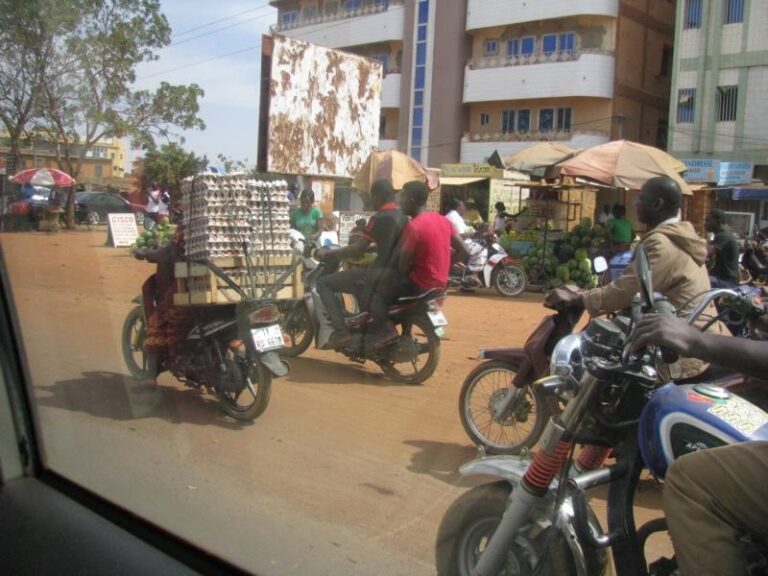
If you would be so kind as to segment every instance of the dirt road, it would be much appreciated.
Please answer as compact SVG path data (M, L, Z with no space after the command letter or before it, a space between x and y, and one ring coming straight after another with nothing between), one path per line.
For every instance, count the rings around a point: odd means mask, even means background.
M450 323L437 373L421 386L397 385L384 378L376 367L354 365L334 353L311 350L291 363L290 376L274 382L271 403L262 417L246 427L221 416L213 399L188 389L168 376L162 376L158 390L141 391L127 373L120 353L120 331L123 320L152 266L132 259L125 250L105 247L105 230L56 233L25 233L0 235L22 329L48 466L145 517L260 574L341 575L406 575L433 574L434 541L440 519L451 502L473 484L457 475L457 467L477 453L463 432L458 416L458 390L480 347L521 344L544 313L539 294L506 300L490 294L448 297L445 310ZM658 507L658 492L651 486L643 495L646 516Z

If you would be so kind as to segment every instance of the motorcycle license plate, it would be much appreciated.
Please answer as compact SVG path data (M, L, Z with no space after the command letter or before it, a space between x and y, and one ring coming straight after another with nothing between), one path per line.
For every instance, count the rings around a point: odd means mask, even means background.
M436 327L446 326L448 323L446 318L442 311L436 310L434 311L428 311L428 315L432 324Z
M282 332L279 324L265 326L267 327L252 328L251 333L255 348L259 352L264 352L284 347L284 342Z

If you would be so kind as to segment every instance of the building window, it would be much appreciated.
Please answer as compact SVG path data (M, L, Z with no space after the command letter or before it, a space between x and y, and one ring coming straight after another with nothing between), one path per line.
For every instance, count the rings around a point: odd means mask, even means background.
M539 132L551 132L554 128L554 122L555 110L552 108L544 108L539 110Z
M557 109L557 132L571 133L572 109L569 107L566 107Z
M677 121L678 124L689 123L694 123L695 109L696 88L690 88L688 89L682 89L678 90Z
M717 88L716 99L716 122L728 122L736 120L738 86L721 86Z
M353 12L362 9L362 0L344 0L343 8L347 12Z
M508 58L512 58L520 56L529 56L533 54L535 50L535 37L531 36L530 37L516 38L507 40L506 45L506 54Z
M291 26L297 24L299 14L297 10L293 10L291 11L283 12L281 16L281 22L282 26Z
M315 18L317 14L316 6L313 5L309 6L305 6L302 10L302 19L309 20Z
M423 93L426 82L427 36L427 28L429 17L429 0L419 0L417 15L417 37L415 58L416 62L414 77L414 104L412 112L411 133L411 156L415 159L421 161L421 156L423 141L424 107Z
M388 61L388 55L386 54L377 54L370 57L373 59L379 61L382 65L382 69L385 73L387 71Z
M386 117L382 115L380 117L379 136L380 140L385 138L386 130Z
M502 124L501 129L502 133L511 133L515 131L515 110L503 110L502 113Z
M95 177L97 178L101 178L103 173L103 167L100 165L96 165L94 169Z
M670 76L672 68L673 56L673 48L668 45L664 45L662 50L660 72L660 76L665 77Z
M490 40L485 40L484 45L484 56L492 56L498 54L499 43L497 39L488 39Z
M702 25L702 10L703 0L685 0L683 26L684 29L699 29Z
M723 24L743 23L744 7L744 0L724 0L723 5Z
M531 113L529 109L517 110L517 133L526 133L530 131L530 121Z
M548 56L556 52L559 53L572 53L575 48L575 34L571 32L566 33L556 34L545 34L542 38L542 53Z
M490 122L490 114L486 112L482 112L481 114L480 112L480 124L481 126L485 126L489 124Z
M373 0L373 6L376 8L382 8L386 9L387 7L388 0Z
M339 8L338 2L333 1L335 2L329 2L325 4L325 10L324 8L325 15L329 16L334 15L338 13L338 6Z

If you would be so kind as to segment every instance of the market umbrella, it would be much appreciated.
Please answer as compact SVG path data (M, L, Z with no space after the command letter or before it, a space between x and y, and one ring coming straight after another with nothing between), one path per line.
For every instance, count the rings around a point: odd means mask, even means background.
M24 184L28 183L33 185L62 188L73 186L77 183L71 176L57 169L49 168L32 168L17 173L11 179L12 181L20 184Z
M525 172L532 172L547 168L572 157L580 151L577 149L551 142L542 142L528 146L509 156L505 156L502 160L505 168L509 168Z
M667 176L675 180L680 186L683 194L693 194L679 173L686 171L686 165L660 149L626 140L618 140L588 148L573 157L558 164L560 174L585 178L617 188L640 189L648 179L659 176Z
M395 190L401 190L405 183L416 180L426 183L428 189L433 190L439 186L439 178L436 172L430 170L419 162L403 153L393 150L372 152L354 179L354 187L367 194L373 182L380 179L384 179L391 182Z

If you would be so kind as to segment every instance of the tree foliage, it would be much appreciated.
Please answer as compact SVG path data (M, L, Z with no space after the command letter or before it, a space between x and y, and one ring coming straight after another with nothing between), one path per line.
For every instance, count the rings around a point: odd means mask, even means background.
M28 129L32 120L34 130L43 132L51 142L55 142L58 165L77 180L84 160L98 141L111 138L130 138L132 144L152 148L158 138L169 140L179 136L174 130L203 129L204 125L198 114L202 90L198 85L177 86L164 82L155 90L138 90L134 88L138 64L157 59L157 50L171 43L171 30L157 0L0 0L0 9L9 8L10 14L1 21L12 29L0 33L0 72L19 69L27 60L4 47L22 45L33 55L43 54L28 61L39 66L17 81L18 91L27 95L33 111L24 123ZM68 219L73 224L73 190L70 197ZM22 116L15 112L16 121Z
M204 168L207 163L207 159L186 151L178 144L172 142L163 145L158 148L153 148L146 151L143 162L142 183L142 190L147 189L152 183L156 183L169 192L173 201L180 197L181 183L183 179L194 175Z

